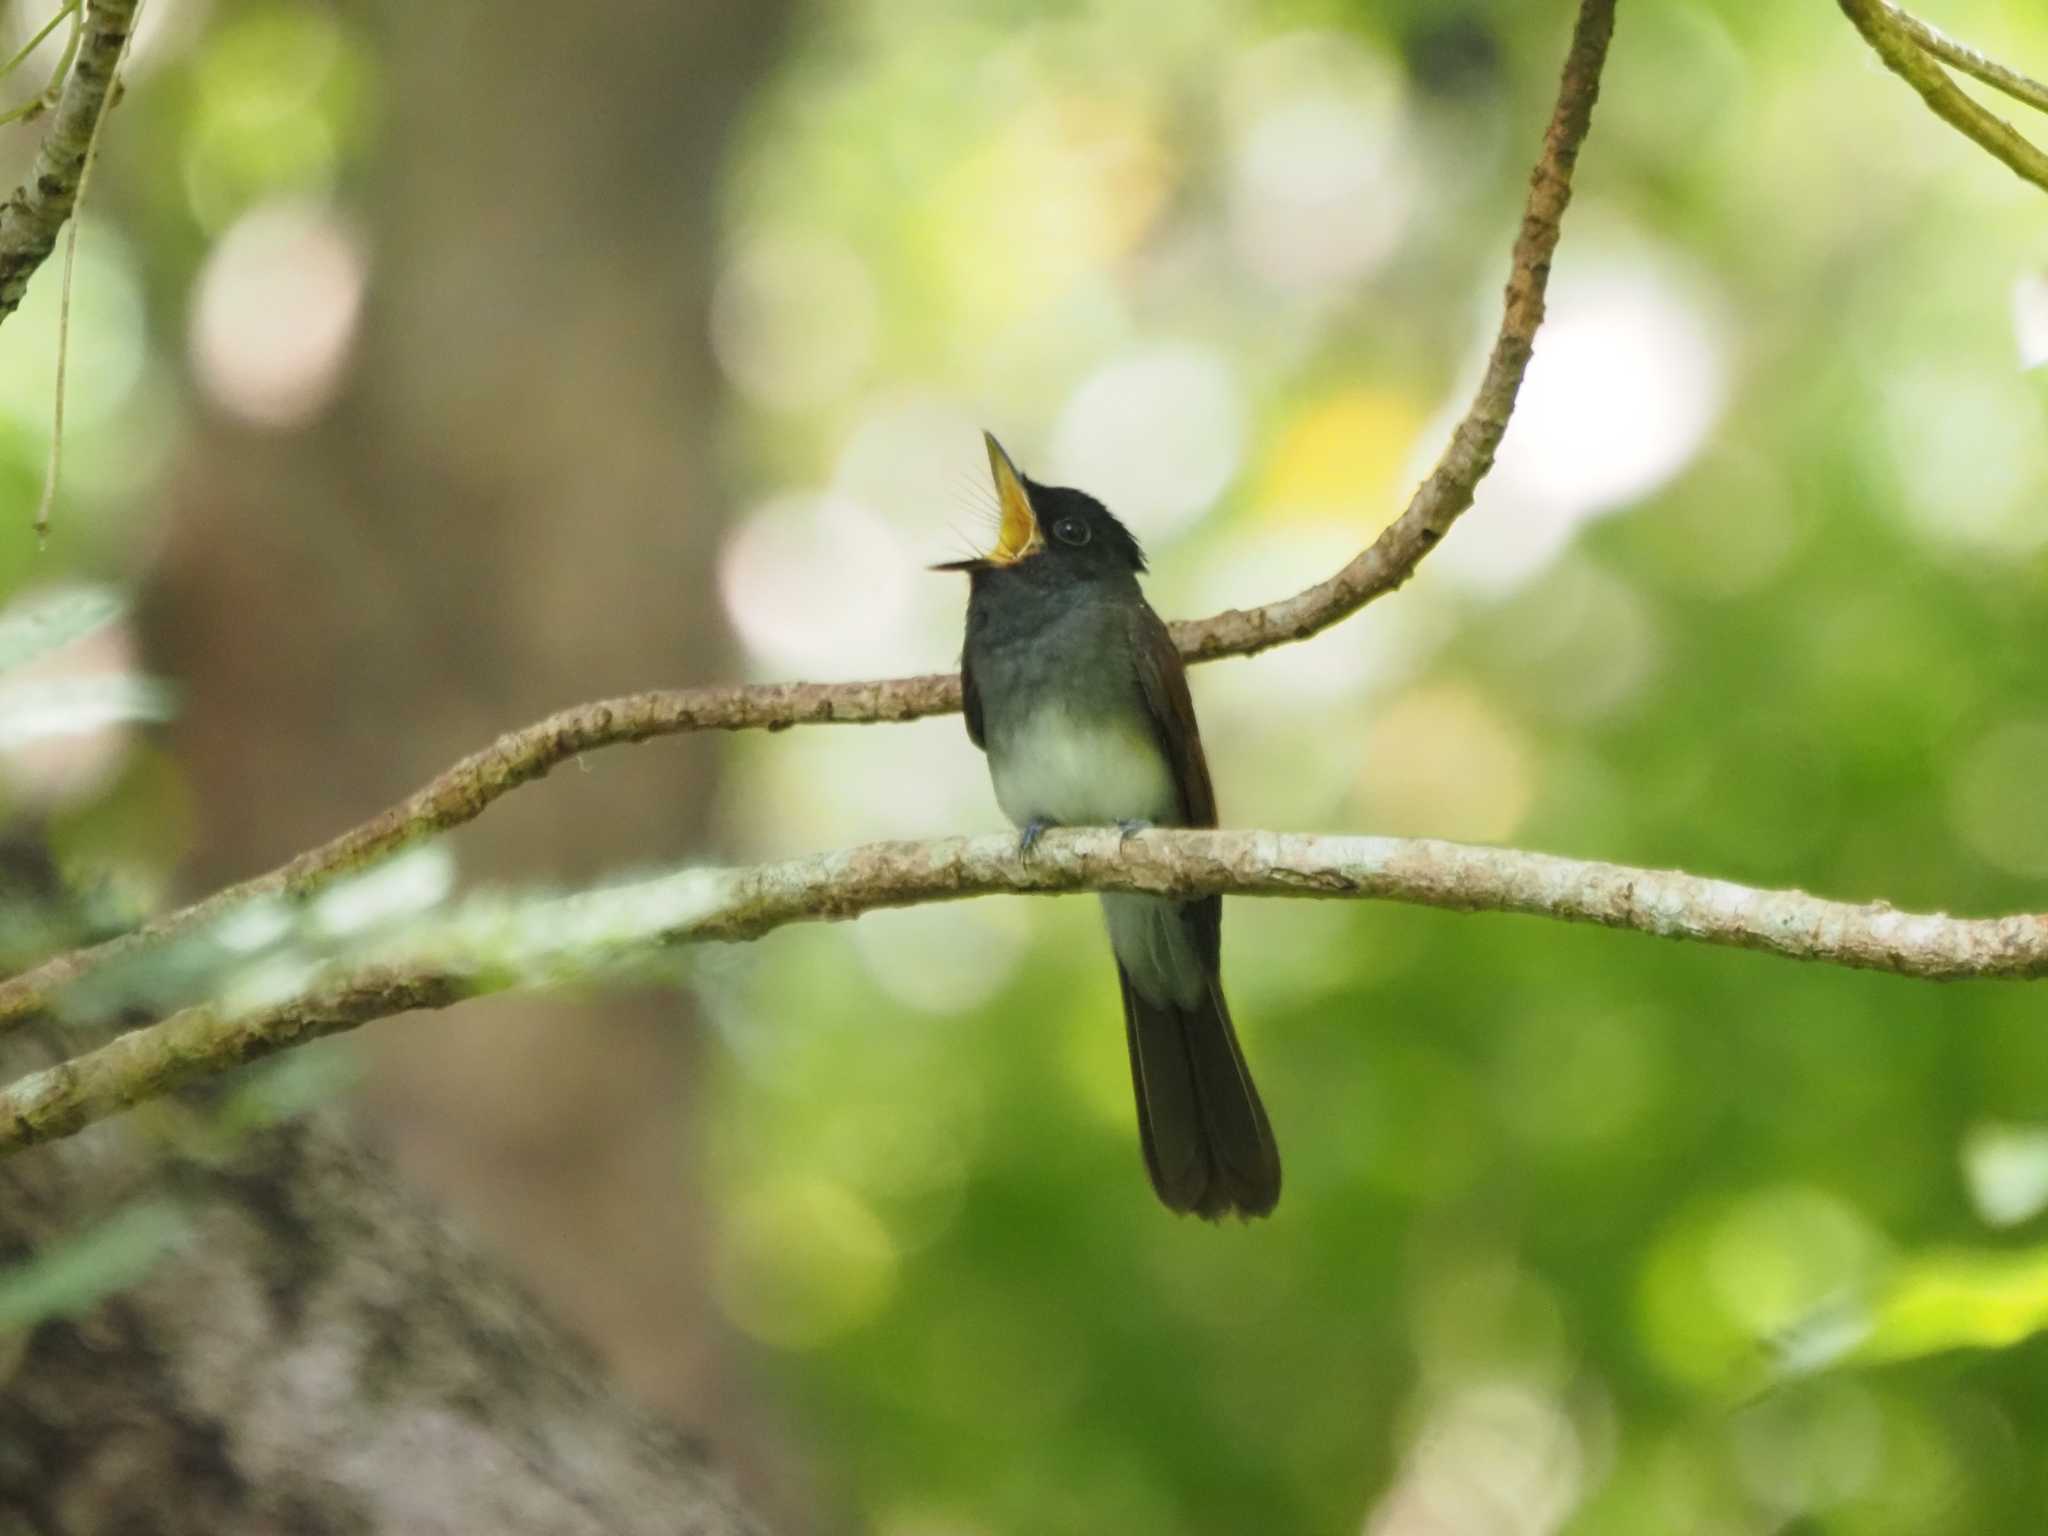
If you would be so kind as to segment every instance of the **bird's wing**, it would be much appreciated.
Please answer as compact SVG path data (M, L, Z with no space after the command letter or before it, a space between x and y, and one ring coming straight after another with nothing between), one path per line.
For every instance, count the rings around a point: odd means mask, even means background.
M1147 604L1140 603L1128 620L1136 670L1150 723L1176 783L1183 826L1214 827L1219 823L1214 790L1201 741L1183 661L1165 624ZM1215 976L1220 962L1221 898L1213 896L1182 904L1181 911L1209 974Z
M1135 667L1153 732L1174 776L1183 824L1192 827L1216 827L1217 808L1183 663L1167 627L1149 605L1141 603L1130 614L1128 621Z
M981 702L967 653L963 650L961 665L963 716L970 740L979 748L986 750Z

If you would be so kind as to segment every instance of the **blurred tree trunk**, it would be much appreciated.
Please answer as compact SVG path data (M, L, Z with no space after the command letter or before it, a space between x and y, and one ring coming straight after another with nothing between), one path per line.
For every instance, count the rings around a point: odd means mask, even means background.
M774 55L782 6L626 0L596 10L524 0L514 5L373 6L389 114L366 210L373 276L359 359L346 395L316 428L275 439L222 423L195 445L176 484L173 528L146 620L153 665L180 681L186 708L175 741L196 795L201 847L186 873L194 890L258 871L370 814L494 733L581 697L725 675L729 654L711 583L720 518L711 443L716 387L704 328L720 170L733 118ZM384 1341L399 1396L378 1411L431 1416L419 1454L496 1480L550 1479L551 1410L531 1371L595 1402L604 1395L515 1291L325 1128L271 1132L264 1173L214 1181L208 1239L176 1260L177 1280L143 1287L30 1348L40 1396L78 1404L73 1455L151 1469L155 1497L179 1506L218 1468L180 1449L188 1402L213 1415L203 1435L233 1466L259 1440L314 1480L358 1455L356 1437L237 1385L231 1360L263 1358L265 1321L326 1312L440 1320ZM703 1288L703 1202L686 1144L695 1032L680 996L479 1006L374 1030L370 1108L407 1169L454 1203L572 1328L593 1340L626 1385L762 1480L762 1435L729 1377ZM710 745L678 741L607 755L513 797L456 840L465 872L565 883L701 851L713 785ZM133 1193L139 1173L106 1190L63 1151L21 1165L28 1205ZM404 1385L420 1348L472 1383L478 1418L448 1427L445 1405ZM626 1440L597 1412L578 1478L641 1487ZM670 1523L616 1529L693 1529L701 1475L671 1456ZM367 1392L361 1349L344 1339L318 1392ZM440 1510L452 1530L539 1530L483 1505ZM113 1529L127 1505L67 1514L56 1530ZM351 1528L431 1530L424 1491L415 1513ZM272 1350L321 1371L281 1330ZM727 1530L714 1502L700 1528Z

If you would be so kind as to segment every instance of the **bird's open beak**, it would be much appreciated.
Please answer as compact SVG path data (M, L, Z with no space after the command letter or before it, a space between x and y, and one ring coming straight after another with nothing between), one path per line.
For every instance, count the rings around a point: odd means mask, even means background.
M969 570L1012 565L1043 548L1043 537L1022 476L993 435L985 432L984 436L1000 507L1000 523L996 545L986 556L933 566L934 570Z

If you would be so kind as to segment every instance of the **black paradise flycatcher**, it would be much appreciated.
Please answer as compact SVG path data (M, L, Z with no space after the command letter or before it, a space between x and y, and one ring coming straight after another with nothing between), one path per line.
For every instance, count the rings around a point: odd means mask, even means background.
M986 439L1002 514L997 544L986 556L935 567L969 572L971 589L962 659L964 713L968 735L987 755L998 803L1021 832L1020 851L1028 852L1046 827L1084 825L1215 827L1216 804L1182 660L1165 625L1147 602L1137 581L1147 564L1135 537L1097 500L1078 490L1039 485L1020 474L995 438ZM1220 981L1221 897L1185 901L1140 894L1105 894L1100 897L1119 974L1142 1146L1153 1187L1168 1208L1207 1217L1265 1215L1278 1203L1282 1170L1270 1125L1235 1035Z

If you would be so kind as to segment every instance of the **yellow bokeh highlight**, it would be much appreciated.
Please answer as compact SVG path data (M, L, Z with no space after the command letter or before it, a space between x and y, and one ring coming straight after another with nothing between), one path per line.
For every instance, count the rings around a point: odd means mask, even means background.
M1358 785L1368 825L1380 834L1443 837L1476 842L1503 842L1515 833L1535 796L1534 753L1524 734L1477 689L1462 683L1439 683L1413 689L1396 699L1380 716L1365 754Z
M1345 388L1314 401L1280 428L1267 457L1255 499L1262 515L1279 520L1315 520L1390 503L1423 421L1421 413L1409 397L1391 390L1359 386Z
M790 1177L761 1184L740 1194L722 1236L715 1264L715 1288L722 1311L738 1329L764 1343L791 1351L815 1348L875 1317L895 1290L899 1265L897 1247L878 1215L845 1185L819 1177Z
M1025 104L999 135L963 157L924 202L925 235L952 290L954 312L970 327L993 328L1025 320L1042 306L1059 302L1072 283L1124 256L1148 233L1168 199L1174 167L1154 114L1137 102L1069 97Z

